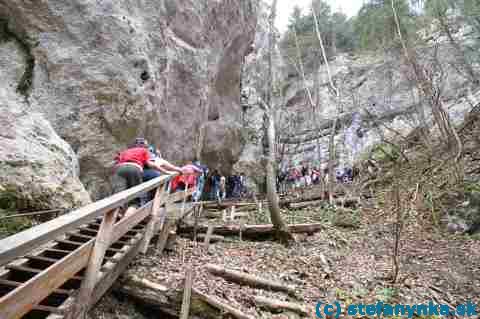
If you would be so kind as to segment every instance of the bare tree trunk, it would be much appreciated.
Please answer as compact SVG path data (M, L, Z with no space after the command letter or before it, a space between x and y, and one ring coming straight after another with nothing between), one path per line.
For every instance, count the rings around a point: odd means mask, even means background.
M273 73L272 58L275 47L275 33L274 26L276 11L277 0L274 0L272 4L271 14L269 18L270 32L269 46L267 86L265 111L264 118L264 133L267 141L266 160L266 184L271 220L278 238L282 243L287 245L294 237L289 233L288 228L282 218L280 208L278 196L276 190L276 169L275 164L276 160L275 151L275 110L273 106L272 96L273 92Z
M329 163L328 161L329 175L328 186L329 200L330 204L333 204L333 192L335 181L334 167L335 157L335 147L334 143L335 139L336 128L338 117L335 118L335 119L329 144ZM330 86L335 93L336 98L337 102L337 107L340 102L340 93L337 87L334 85L328 61L320 30L319 29L317 16L315 10L313 0L311 6L315 22L315 29L318 40L321 48L322 54L327 70Z
M400 186L398 180L400 178L399 173L399 163L395 161L394 176L395 181L394 183L392 193L392 197L394 208L396 215L396 220L394 224L394 245L392 257L392 271L393 269L392 277L392 281L394 284L397 280L400 266L399 263L400 241L401 237L403 222L403 214L400 197Z
M298 41L297 33L295 27L294 30L294 36L297 53L297 57L301 74L305 90L311 107L314 108L314 104L311 92L308 86L305 73L304 71L303 62L301 58L301 53Z
M428 76L427 71L420 65L415 57L411 55L401 33L400 23L395 5L394 0L391 0L391 5L398 33L406 59L413 69L418 89L428 100L431 106L435 122L438 126L444 140L450 145L454 140L457 145L456 153L454 161L457 165L463 151L463 144L455 129L452 125L449 118L448 113L444 110L440 89L433 87L433 78ZM461 179L461 172L460 165L457 166L458 179Z

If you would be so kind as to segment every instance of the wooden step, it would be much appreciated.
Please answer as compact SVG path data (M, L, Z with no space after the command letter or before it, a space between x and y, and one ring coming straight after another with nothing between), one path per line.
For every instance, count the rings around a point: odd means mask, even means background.
M37 305L33 307L33 310L38 310L48 312L52 314L60 315L64 315L65 313L65 311L61 309L55 307L39 305Z
M74 236L87 239L91 239L96 237L96 235L92 236L93 235L88 235L82 234L78 231L79 232L67 232L66 234L70 236Z
M8 265L4 267L7 269L9 269L11 270L37 274L40 273L46 269L37 269L28 267L12 265ZM83 280L83 276L74 276L70 278L72 279L77 280Z
M56 239L55 242L68 244L78 246L77 248L83 245L84 244L86 243L82 242L78 242L67 240L60 239Z
M0 285L3 285L13 287L18 287L24 284L25 283L20 282L2 279L0 279ZM53 293L67 295L71 295L73 291L62 289L57 289L53 291Z
M62 259L57 259L46 257L34 255L26 255L25 258L35 260L45 261L55 263ZM110 257L106 257L105 255L104 259L109 260L112 258ZM69 253L71 253L70 251Z

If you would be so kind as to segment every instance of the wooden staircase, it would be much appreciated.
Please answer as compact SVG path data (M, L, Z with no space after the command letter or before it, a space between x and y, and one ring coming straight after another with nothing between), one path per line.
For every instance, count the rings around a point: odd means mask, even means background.
M88 310L98 301L139 252L146 253L151 238L162 229L165 220L172 209L172 203L186 200L192 191L169 194L167 185L171 176L163 176L84 207L45 223L4 239L0 241L0 319L27 318L36 319L83 318ZM150 190L156 190L155 199L139 209L131 207L124 209L128 202Z

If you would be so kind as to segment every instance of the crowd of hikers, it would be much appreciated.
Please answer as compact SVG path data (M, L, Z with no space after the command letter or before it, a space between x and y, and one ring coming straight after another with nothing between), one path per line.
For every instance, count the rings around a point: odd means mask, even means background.
M247 196L246 176L242 173L237 175L224 176L217 170L210 171L208 167L201 164L198 160L190 161L185 165L180 167L172 164L162 157L160 150L151 145L143 138L137 138L133 144L125 150L116 155L114 167L114 175L118 181L114 185L114 192L118 192L135 186L165 174L179 173L169 182L170 193L187 189L195 189L192 197L193 201L206 200L222 201L228 198L242 198ZM289 190L328 182L328 168L321 168L304 163L303 165L280 169L277 175L277 191L284 194ZM348 168L336 169L336 182L345 183L352 182L356 174L354 169ZM132 204L139 207L153 199L154 191L134 200Z
M214 200L221 201L227 198L239 198L245 196L246 190L245 175L243 174L224 177L216 170L210 171L207 166L203 165L197 160L191 161L181 167L172 164L162 157L160 150L149 144L145 138L137 138L127 149L117 154L114 160L114 193L131 188L165 174L179 173L169 183L170 192L174 192L194 188L194 192L191 198L195 201L204 200ZM140 198L135 199L131 204L138 207L142 206L153 199L154 193L153 191Z
M288 190L320 184L321 182L326 183L328 182L328 168L321 168L305 163L299 166L294 166L287 168L280 169L277 175L277 191L281 193L286 193ZM344 169L338 168L335 171L336 181L339 183L349 183L353 181L355 175L353 169L349 167L342 168Z

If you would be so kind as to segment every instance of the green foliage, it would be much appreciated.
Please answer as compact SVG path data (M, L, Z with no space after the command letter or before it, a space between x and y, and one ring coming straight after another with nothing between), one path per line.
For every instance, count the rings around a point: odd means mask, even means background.
M440 19L450 28L452 24L467 25L471 26L473 31L471 35L473 46L465 46L466 50L463 53L468 63L473 64L480 61L478 51L480 48L480 1L476 0L427 0L425 4L425 10L427 17L431 18Z
M283 38L280 44L287 61L292 59L297 61L297 51L295 43L294 33L296 30L301 53L300 55L306 71L317 69L323 60L321 51L315 29L315 20L311 9L305 15L297 5L290 18L288 29ZM341 51L351 51L355 46L352 25L347 16L341 13L333 13L329 5L324 0L316 0L314 6L323 40L328 56L334 55L336 50Z
M392 301L398 294L398 289L394 288L384 287L386 288L378 289L376 291L376 299L383 302L388 303Z
M16 195L13 191L3 190L0 193L0 210L15 210L17 205L18 199Z
M379 162L390 161L396 161L400 156L400 154L397 149L395 149L392 145L383 143L382 144L376 145L373 149L370 157L374 160Z
M465 182L464 187L465 193L471 195L476 194L480 194L480 184L475 182L467 182L469 181Z
M352 295L348 292L342 289L338 288L336 288L335 291L336 299L343 301L345 304L347 306L353 303L353 299Z
M33 222L29 219L24 217L20 218L12 218L2 219L2 217L7 216L11 212L3 210L0 210L0 239L14 234L33 226Z
M398 40L398 33L394 16L390 0L369 0L363 5L354 21L354 28L359 46L359 48L367 50L385 49L396 45ZM404 0L395 0L395 6L400 22L402 34L405 39L413 36L413 30L415 30L415 22L414 15L411 13L408 1Z

